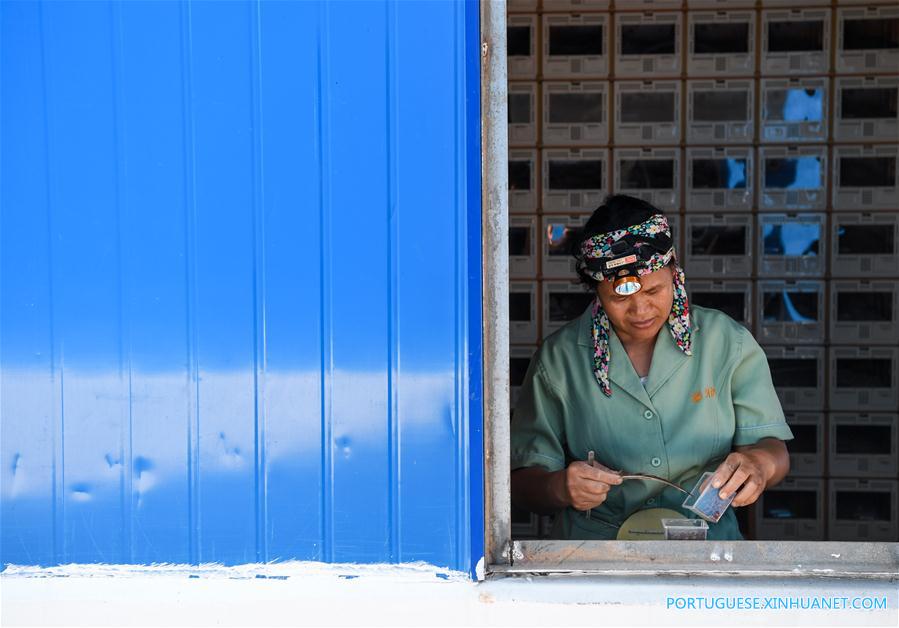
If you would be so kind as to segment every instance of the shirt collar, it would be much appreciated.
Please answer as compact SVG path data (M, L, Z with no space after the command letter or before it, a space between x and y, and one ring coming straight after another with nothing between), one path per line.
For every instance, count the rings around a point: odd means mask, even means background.
M690 357L684 354L677 346L665 322L665 327L661 330L655 346L650 371L647 382L647 387L643 386L615 331L614 326L610 325L609 344L611 354L609 366L609 377L612 382L648 406L650 399ZM592 335L592 309L588 306L578 320L578 345L588 347L592 353L593 348ZM700 327L693 311L690 316L694 337Z

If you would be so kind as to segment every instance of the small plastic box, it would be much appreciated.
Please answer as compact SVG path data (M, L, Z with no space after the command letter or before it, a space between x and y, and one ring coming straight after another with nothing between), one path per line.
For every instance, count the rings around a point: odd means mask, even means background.
M735 497L736 492L727 499L721 499L718 494L719 490L713 487L710 480L714 473L706 471L701 477L683 503L683 507L695 513L707 521L714 523L718 522Z
M661 521L665 534L665 540L707 540L708 524L703 519L673 519L663 518Z

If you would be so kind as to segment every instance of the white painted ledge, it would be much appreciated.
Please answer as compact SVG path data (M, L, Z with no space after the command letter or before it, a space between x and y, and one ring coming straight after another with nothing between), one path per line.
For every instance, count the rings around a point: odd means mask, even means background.
M45 569L10 566L0 575L0 624L4 626L66 625L93 626L359 626L540 626L544 625L625 626L778 626L899 626L899 586L896 582L826 579L789 581L739 578L608 577L563 575L506 577L474 583L464 574L421 563L402 565L332 565L317 563L287 562L278 564L225 567L219 565L185 566L69 565ZM679 610L668 608L670 599L699 596L738 597L813 597L836 598L860 596L887 598L887 608L875 611L829 610Z

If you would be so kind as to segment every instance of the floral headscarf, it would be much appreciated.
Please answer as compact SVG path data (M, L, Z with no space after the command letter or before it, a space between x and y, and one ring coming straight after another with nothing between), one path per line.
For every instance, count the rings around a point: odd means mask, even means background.
M678 265L673 246L667 253L656 253L638 267L637 274L641 276L657 271L674 259L675 269L673 281L674 293L672 309L668 318L668 328L678 348L688 356L692 356L692 331L683 269ZM663 214L655 214L645 222L622 229L594 236L584 241L577 257L577 269L598 281L612 281L615 277L607 277L602 272L588 270L585 260L613 257L611 245L627 235L638 235L654 236L662 233L670 238L671 234L667 220ZM612 393L609 378L609 363L610 359L609 338L610 323L597 295L592 304L593 372L605 396L610 397Z

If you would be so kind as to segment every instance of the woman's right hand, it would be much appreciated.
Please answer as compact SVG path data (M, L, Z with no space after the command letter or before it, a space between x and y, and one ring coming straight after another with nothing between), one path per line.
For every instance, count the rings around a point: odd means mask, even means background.
M601 505L606 499L611 486L620 484L623 480L616 472L594 461L594 466L582 461L577 461L570 464L558 477L563 484L560 489L567 503L575 509L585 511Z

